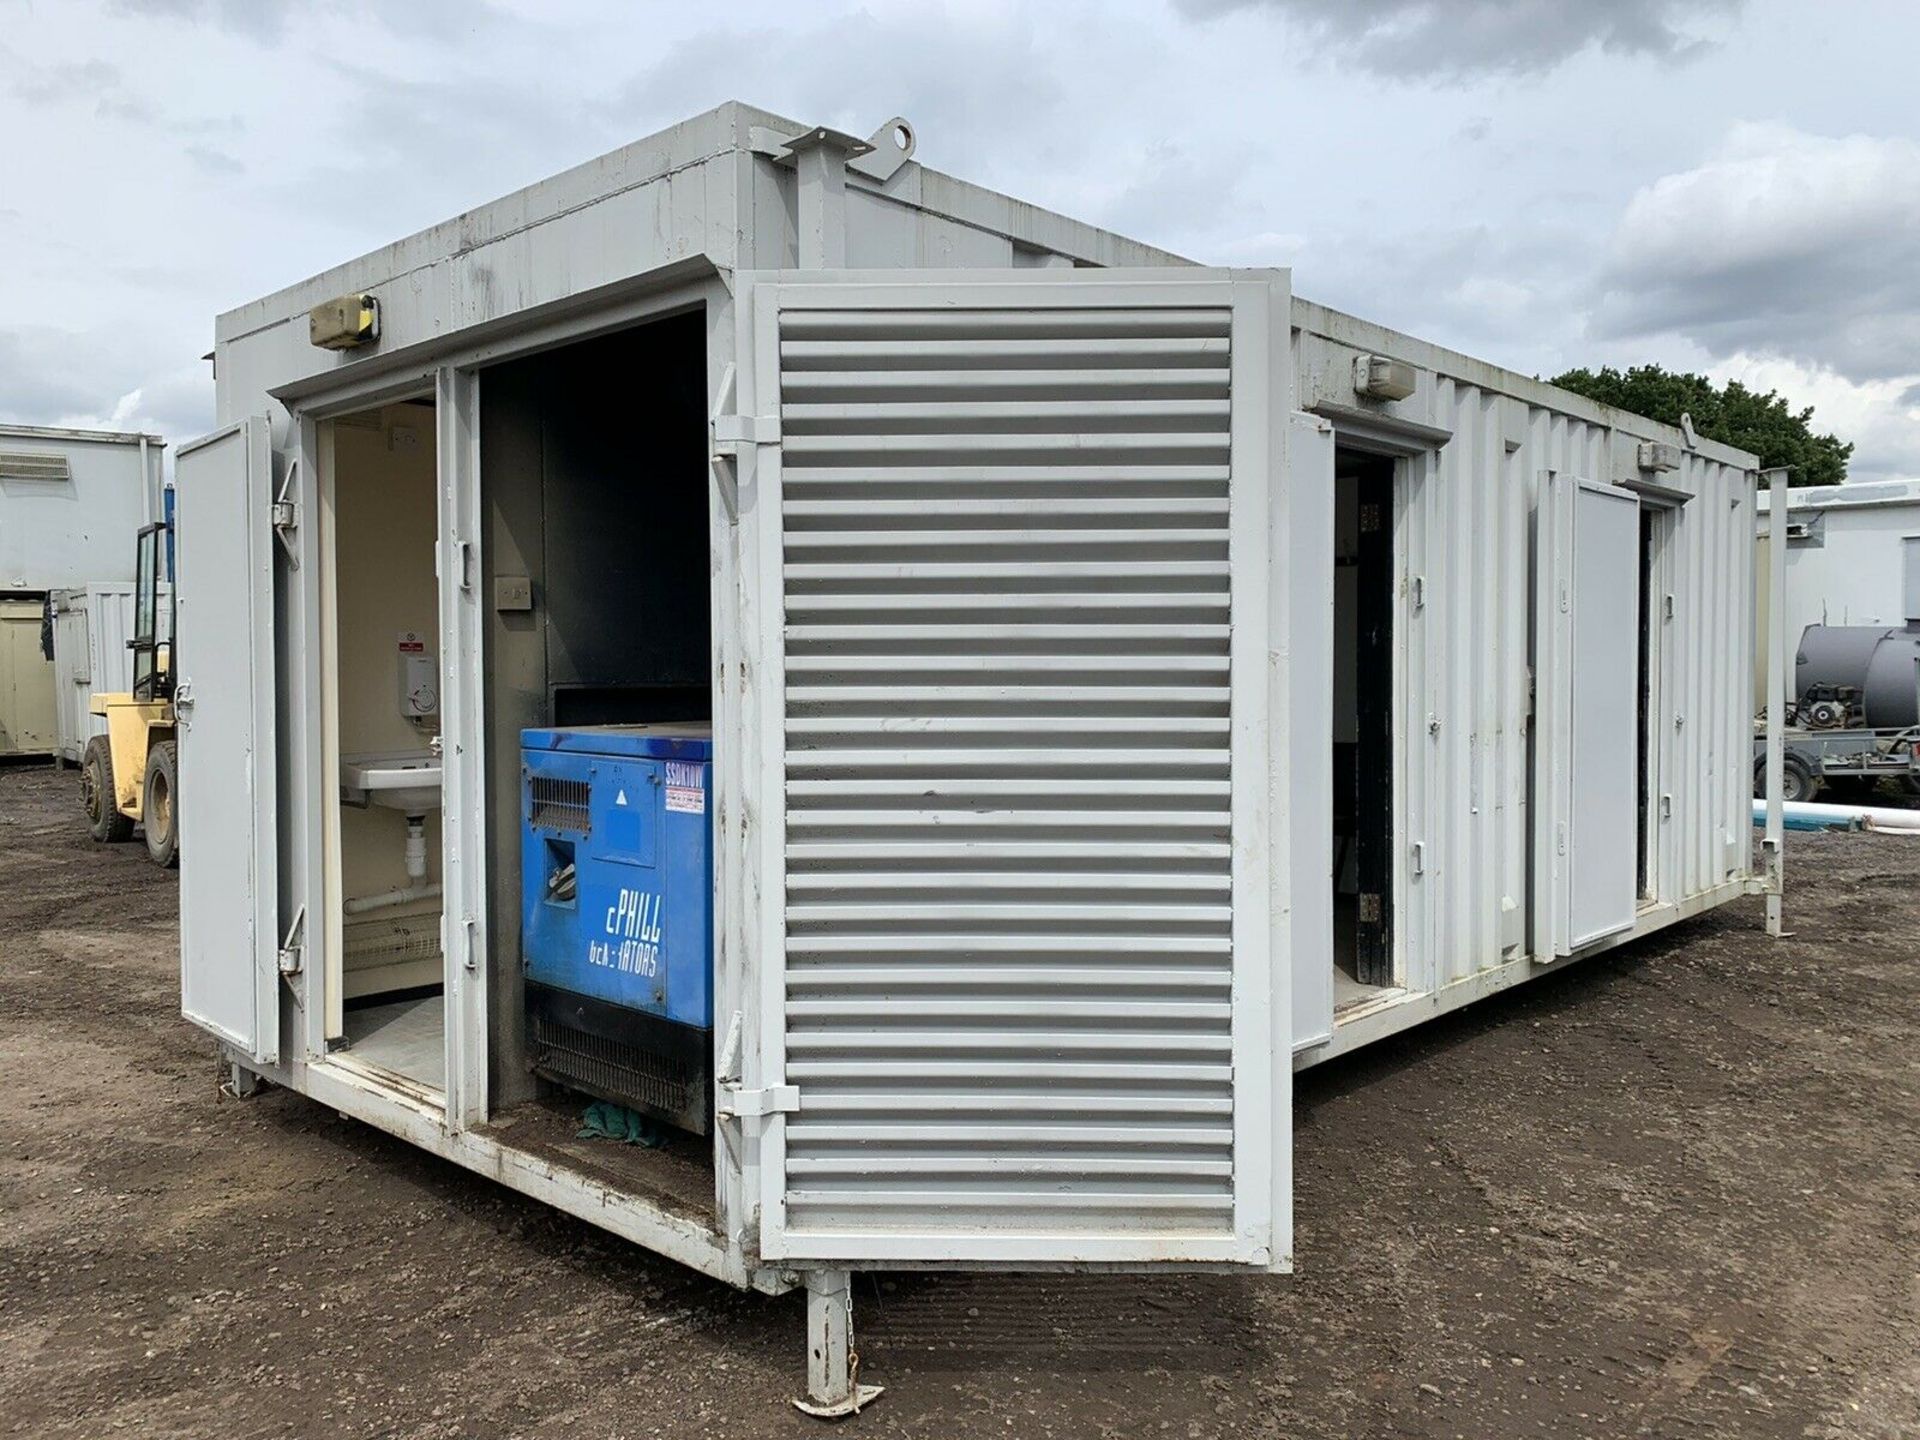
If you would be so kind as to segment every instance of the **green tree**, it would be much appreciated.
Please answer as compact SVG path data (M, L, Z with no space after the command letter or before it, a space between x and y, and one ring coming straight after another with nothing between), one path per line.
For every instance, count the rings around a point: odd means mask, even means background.
M1671 372L1654 364L1619 370L1612 367L1573 369L1554 377L1551 382L1588 398L1676 426L1683 412L1690 415L1697 434L1758 454L1762 467L1791 466L1791 485L1835 485L1844 481L1853 446L1832 434L1814 434L1812 406L1796 411L1775 391L1759 393L1733 380L1718 388L1704 375Z

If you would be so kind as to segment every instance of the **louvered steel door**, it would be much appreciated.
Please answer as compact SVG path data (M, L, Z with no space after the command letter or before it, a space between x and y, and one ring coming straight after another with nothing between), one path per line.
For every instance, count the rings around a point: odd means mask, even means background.
M861 1263L1236 1262L1285 1268L1290 1247L1290 1018L1285 959L1274 953L1285 837L1270 819L1273 727L1285 710L1283 653L1269 644L1274 499L1286 456L1288 301L1285 272L1158 271L742 274L740 433L754 440L738 503L757 566L762 1013L758 1080L776 1096L759 1141L764 1256Z

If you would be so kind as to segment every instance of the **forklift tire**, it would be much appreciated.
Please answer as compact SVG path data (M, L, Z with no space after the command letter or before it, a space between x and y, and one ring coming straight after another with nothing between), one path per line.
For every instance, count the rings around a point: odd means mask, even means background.
M147 852L151 861L164 868L172 868L178 864L179 828L176 742L169 740L155 744L150 751L143 795L143 821Z
M90 738L83 753L81 768L81 794L91 836L97 842L123 842L132 838L134 822L118 811L110 743L104 735Z

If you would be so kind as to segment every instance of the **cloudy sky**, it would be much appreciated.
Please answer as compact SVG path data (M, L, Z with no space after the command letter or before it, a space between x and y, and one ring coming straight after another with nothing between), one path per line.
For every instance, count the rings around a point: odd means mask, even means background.
M0 419L155 429L178 440L209 427L212 315L731 97L865 134L895 112L915 121L923 162L1208 262L1291 265L1297 293L1529 372L1653 360L1782 390L1858 446L1852 477L1920 476L1920 109L1911 80L1920 16L1914 0L1082 0L704 5L537 0L0 0Z

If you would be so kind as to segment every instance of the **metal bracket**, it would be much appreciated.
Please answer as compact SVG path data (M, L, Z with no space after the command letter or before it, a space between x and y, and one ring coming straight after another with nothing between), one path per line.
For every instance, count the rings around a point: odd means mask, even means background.
M759 1118L776 1114L797 1112L801 1107L798 1086L782 1084L756 1089L745 1089L735 1084L721 1086L721 1102L717 1110L721 1119Z
M271 507L271 524L275 537L287 555L289 568L299 569L299 556L295 538L298 529L300 506L291 496L300 471L301 461L297 457L289 463L286 475Z
M477 971L479 962L476 943L477 925L476 920L470 915L462 919L463 967L469 972Z
M850 136L838 136L844 142L852 142L846 168L884 184L912 157L917 146L917 136L914 128L904 117L894 116L877 128L866 142L861 142ZM795 143L820 133L818 126L796 134L789 134L764 126L749 126L748 150L783 164L793 164Z
M303 902L297 909L277 952L279 970L284 975L297 975L302 971L304 954L304 932L306 923L307 907Z
M781 442L781 429L779 417L745 416L736 412L737 380L735 366L731 361L724 368L710 419L710 458L723 505L730 523L737 523L740 509L739 461L742 450Z
M737 414L716 415L712 421L713 444L717 453L736 456L743 445L777 445L781 439L780 420L776 417L745 416Z
M872 148L869 152L849 158L846 168L885 184L912 156L917 144L914 128L905 118L896 115L885 122L872 133L867 142Z

